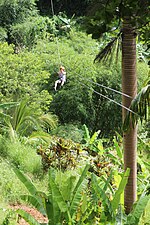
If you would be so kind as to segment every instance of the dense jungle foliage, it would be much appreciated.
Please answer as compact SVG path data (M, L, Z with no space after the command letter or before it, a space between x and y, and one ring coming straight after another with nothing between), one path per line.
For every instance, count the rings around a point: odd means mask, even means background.
M125 215L123 207L123 193L130 171L123 171L122 120L121 93L121 53L116 50L111 54L111 61L98 63L94 63L94 59L99 52L110 40L110 34L106 32L101 39L95 40L92 35L85 32L85 18L88 13L90 1L63 1L58 0L53 2L40 0L1 0L0 5L0 163L1 167L0 198L0 225L17 224L17 215L19 215L31 224L41 224L21 210L13 211L10 205L27 202L48 218L48 224L80 224L84 225L97 224L120 224L133 225L150 223L150 215L148 209L150 205L149 195L150 190L149 139L150 135L149 120L139 124L138 141L138 199L130 215ZM149 81L149 44L146 31L141 38L137 40L137 65L138 93ZM58 87L57 91L54 90L54 85L57 78L60 65L64 65L67 73L67 80L63 87Z

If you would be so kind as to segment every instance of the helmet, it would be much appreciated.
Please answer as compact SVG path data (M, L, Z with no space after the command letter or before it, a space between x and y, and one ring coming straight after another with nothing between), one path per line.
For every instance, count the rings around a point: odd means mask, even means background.
M65 67L61 66L60 65L60 70L63 69L61 70L65 70Z

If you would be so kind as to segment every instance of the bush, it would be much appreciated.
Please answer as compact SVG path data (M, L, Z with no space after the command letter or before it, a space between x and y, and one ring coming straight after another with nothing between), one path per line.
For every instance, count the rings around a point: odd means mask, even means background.
M1 166L0 175L1 179L0 184L0 197L1 202L6 203L4 204L11 203L12 203L16 201L19 201L19 193L21 194L26 193L26 189L24 187L19 181L16 177L10 165L9 166L9 162L2 160L4 159L0 157L0 168Z
M69 124L70 123L66 124L62 125L59 126L51 132L51 134L56 136L61 137L65 139L70 139L75 142L79 142L79 144L82 140L83 136L83 130L78 127L80 126L72 124L71 123Z
M41 161L40 157L36 154L36 150L29 145L21 143L21 142L16 140L16 142L10 142L10 140L5 140L5 146L2 150L1 148L1 154L6 156L8 161L13 164L19 168L24 171L33 174L38 175L43 172L42 171Z
M1 27L0 28L0 41L6 41L7 37L7 33L5 29Z
M23 48L26 47L30 49L34 47L34 44L40 39L51 39L53 38L53 34L55 29L54 25L50 19L48 18L38 16L36 17L31 17L28 19L26 19L23 23L19 23L11 26L10 35L10 37L11 43L15 44L15 46L19 48Z
M42 86L48 81L46 80L49 76L49 72L45 70L45 62L41 59L39 55L34 53L24 52L18 55L14 54L14 50L13 45L9 45L6 43L0 43L0 62L1 66L0 71L1 76L0 83L1 90L0 95L0 101L1 103L5 102L18 101L23 98L29 98L35 104L37 108L43 108L49 104L52 99L51 95L46 90L42 90Z

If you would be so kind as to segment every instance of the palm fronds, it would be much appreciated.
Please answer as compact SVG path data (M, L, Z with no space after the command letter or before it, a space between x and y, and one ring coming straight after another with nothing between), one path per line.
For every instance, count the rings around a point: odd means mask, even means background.
M150 97L150 84L149 84L143 88L142 89L138 94L132 101L131 104L130 109L136 113L134 114L130 111L127 112L123 125L123 130L126 131L129 129L130 122L131 122L133 127L137 124L137 123L140 118L142 124L143 119L144 120L147 120L149 115Z
M41 121L41 126L45 128L48 128L52 129L56 128L58 124L58 120L57 116L50 113L46 113L48 114L44 114L39 117L40 123Z
M98 54L95 58L94 61L94 62L98 61L99 62L103 61L105 62L110 59L111 60L113 56L113 53L116 49L116 58L118 57L119 47L120 49L119 39L121 32L119 32L118 35L111 40Z
M9 103L4 103L0 104L0 109L4 110L2 109L8 109L15 106L19 105L19 103L17 102L7 102Z

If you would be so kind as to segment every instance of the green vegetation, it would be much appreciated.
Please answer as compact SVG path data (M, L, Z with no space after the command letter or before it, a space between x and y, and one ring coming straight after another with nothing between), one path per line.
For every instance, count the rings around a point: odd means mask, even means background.
M105 49L112 35L116 36L118 29L112 30L117 25L117 18L110 19L114 13L113 8L115 3L115 10L119 1L110 1L112 8L102 9L100 14L95 14L96 18L92 20L86 11L90 12L91 8L89 1L69 1L59 0L54 2L55 16L51 11L50 1L18 0L1 0L0 5L0 168L0 225L17 225L18 219L22 217L31 225L43 224L21 209L14 210L13 206L23 204L35 208L49 219L46 225L91 225L95 224L104 225L112 224L137 225L149 224L150 187L149 140L150 133L148 120L149 112L149 69L148 65L149 55L149 43L147 39L147 17L145 20L146 24L145 28L140 28L141 37L137 41L137 68L138 94L131 103L130 107L136 114L128 112L124 124L122 124L122 110L121 95L122 89L121 54L116 47L111 49L111 60L104 54L107 60L98 64L93 61L100 50ZM137 149L137 199L130 212L126 213L124 198L125 189L131 172L130 168L124 169L123 129L128 132L130 121L134 127L137 122L139 126ZM60 65L64 65L67 73L67 81L64 86L55 91L54 86ZM85 34L84 27L90 18L90 23L87 27L89 35ZM92 39L93 34L95 38L106 31L98 41ZM129 1L132 10L135 1ZM98 10L96 1L91 1ZM140 18L144 21L144 15ZM128 150L128 159L130 155Z

